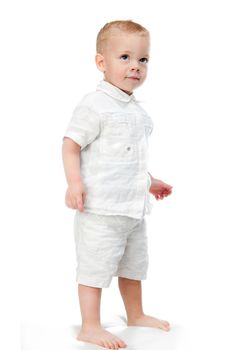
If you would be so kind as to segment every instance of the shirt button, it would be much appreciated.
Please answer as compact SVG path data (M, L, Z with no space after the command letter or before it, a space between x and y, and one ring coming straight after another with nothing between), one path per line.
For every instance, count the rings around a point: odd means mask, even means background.
M127 147L128 152L131 148L132 147Z

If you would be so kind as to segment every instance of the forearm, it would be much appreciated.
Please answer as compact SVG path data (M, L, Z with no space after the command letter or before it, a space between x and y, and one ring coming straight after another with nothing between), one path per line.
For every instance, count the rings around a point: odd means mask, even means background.
M64 141L62 148L62 155L65 174L68 185L72 184L73 183L81 181L80 170L80 147L71 147Z

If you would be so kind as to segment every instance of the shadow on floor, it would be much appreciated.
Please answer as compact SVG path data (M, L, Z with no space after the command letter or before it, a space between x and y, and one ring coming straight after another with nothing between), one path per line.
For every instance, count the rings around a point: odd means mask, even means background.
M125 341L128 346L125 350L192 350L190 347L185 330L180 325L171 325L171 330L168 332L158 329L143 327L127 327L125 323L125 316L115 316L117 317L109 322L103 322L103 325L106 329ZM21 325L21 350L92 350L96 350L105 349L105 348L92 344L80 342L75 339L80 329L80 325L57 325L34 323L24 321Z

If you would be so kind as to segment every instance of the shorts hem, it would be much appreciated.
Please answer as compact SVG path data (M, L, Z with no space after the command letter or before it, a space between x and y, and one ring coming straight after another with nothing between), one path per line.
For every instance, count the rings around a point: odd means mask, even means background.
M120 277L121 277L134 280L146 280L147 278L147 274L140 275L129 273L121 272L119 272L115 274L115 276Z
M110 286L111 280L106 282L95 281L91 279L83 278L78 278L80 277L76 278L76 282L79 284L80 284L91 287L100 288L108 288Z

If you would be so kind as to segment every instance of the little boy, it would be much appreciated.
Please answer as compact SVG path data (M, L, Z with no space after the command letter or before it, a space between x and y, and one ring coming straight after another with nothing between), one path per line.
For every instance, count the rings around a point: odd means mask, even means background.
M77 262L77 278L80 307L82 318L82 327L77 339L102 346L108 349L117 349L126 347L124 341L102 328L100 321L100 303L102 288L109 287L112 277L118 276L119 288L125 306L128 326L140 326L155 327L168 331L169 323L144 314L142 306L142 291L141 280L146 279L148 263L146 226L145 215L151 213L151 204L149 200L149 191L158 200L171 194L172 186L152 177L147 171L148 149L148 138L152 131L153 123L151 119L141 107L133 94L133 90L140 86L146 79L149 56L149 33L143 26L131 21L113 21L105 25L98 34L97 41L96 66L103 73L104 78L97 87L96 91L87 94L76 107L65 134L62 151L65 173L68 184L65 201L67 206L76 210L74 228Z

